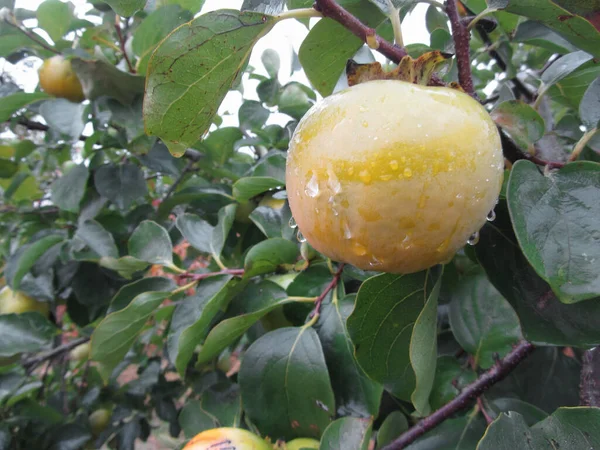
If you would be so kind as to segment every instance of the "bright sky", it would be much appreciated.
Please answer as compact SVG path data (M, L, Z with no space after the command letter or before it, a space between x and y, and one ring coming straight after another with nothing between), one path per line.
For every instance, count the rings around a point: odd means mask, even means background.
M254 49L249 63L255 68L257 73L267 75L260 58L263 51L269 48L276 50L280 54L281 65L279 76L280 82L284 84L290 81L298 81L309 85L308 81L302 72L297 72L290 77L292 58L292 48L297 52L308 31L305 26L295 20L288 20L278 24L264 37L258 42ZM421 42L429 45L429 35L425 27L425 14L428 5L421 3L415 9L403 22L403 32L405 44ZM32 92L37 85L36 71L32 71L32 62L35 69L39 68L40 61L23 61L15 66L2 60L0 67L14 76L26 91ZM227 111L232 112L232 116L224 116L224 126L237 125L237 111L242 100L242 95L238 92L230 92L219 110L221 114ZM200 13L227 8L239 9L244 0L207 0ZM258 99L254 91L258 81L245 79L244 83L245 99ZM42 0L16 0L16 7L36 10ZM75 14L80 15L86 13L88 4L83 0L71 0L76 7ZM268 122L283 125L289 120L288 116L273 114ZM313 18L311 25L317 20ZM384 60L378 56L379 61Z

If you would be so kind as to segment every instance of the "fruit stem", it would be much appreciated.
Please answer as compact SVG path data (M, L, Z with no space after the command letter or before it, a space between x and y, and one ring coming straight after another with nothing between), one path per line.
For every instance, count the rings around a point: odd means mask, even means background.
M450 20L458 70L458 74L459 82L464 91L470 95L475 96L471 71L470 51L469 47L470 33L463 24L459 15L456 0L447 0L446 5L446 12Z
M576 161L587 144L595 134L598 130L598 128L593 128L586 132L580 139L576 144L568 160L571 162Z
M170 292L172 293L171 294L175 295L181 292L184 292L189 289L195 286L198 282L198 280L195 280L185 285L179 287Z
M316 298L315 303L315 308L311 314L311 317L315 317L319 315L322 302L330 291L336 287L341 277L345 264L341 263L338 267L338 269L334 275L331 281L325 288L321 294Z
M276 22L287 19L298 19L315 18L324 17L321 13L313 8L301 8L299 9L295 9L283 12L276 16Z

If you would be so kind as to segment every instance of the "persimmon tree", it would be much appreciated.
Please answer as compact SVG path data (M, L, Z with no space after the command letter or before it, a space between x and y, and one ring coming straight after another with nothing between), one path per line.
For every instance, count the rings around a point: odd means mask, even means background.
M204 0L113 0L91 2L83 15L70 2L44 0L36 11L15 7L13 0L3 0L0 21L0 57L32 75L45 59L40 85L32 93L12 71L2 73L0 89L0 207L2 288L0 307L0 449L181 448L196 434L216 427L243 428L280 447L297 438L320 441L320 449L600 449L600 208L600 3L573 0L421 0L245 0L239 10L202 11ZM453 257L417 273L381 273L375 263L367 271L319 253L300 232L290 210L286 188L286 155L298 123L312 107L356 83L402 75L405 81L458 90L478 101L493 120L504 161L504 179L496 205L483 225ZM450 229L450 213L433 200L439 220L423 222L418 214L398 219L398 205L386 179L357 171L357 181L377 189L378 214L361 212L350 195L346 207L355 218L399 230L367 237L389 251L409 236L407 229ZM263 71L248 64L253 48L278 22L298 21L308 28L292 71L302 70L310 83L280 82L280 57L271 49L262 54ZM421 159L412 159L432 181L443 170L445 185L427 192L428 198L452 191L472 179L450 174L454 159L436 167L436 155ZM425 3L430 44L404 45L403 19L418 3ZM445 124L444 110L430 109L431 120L408 129L414 148ZM243 92L235 126L225 126L218 111L228 91ZM381 121L410 117L412 105L394 97L394 109L376 111ZM447 130L435 143L440 153L470 139L469 133ZM403 160L383 160L404 179L416 177ZM333 138L321 154L345 151ZM357 115L365 105L349 104L342 114ZM340 227L322 231L321 242L337 236ZM390 139L381 126L371 142ZM325 143L335 121L319 130ZM402 196L421 203L423 195L413 191ZM255 92L242 89L248 79L257 80ZM284 127L271 120L274 114L289 118Z

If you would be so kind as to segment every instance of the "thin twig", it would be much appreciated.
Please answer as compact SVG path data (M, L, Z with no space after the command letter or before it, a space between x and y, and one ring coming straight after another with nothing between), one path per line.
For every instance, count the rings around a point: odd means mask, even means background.
M466 93L475 96L471 71L470 51L469 47L470 33L466 28L462 22L459 15L456 3L457 0L447 0L446 5L446 11L450 21L455 50L458 72L459 83Z
M320 309L323 301L329 292L337 286L341 277L345 264L341 263L338 268L332 279L315 301L315 307L313 311L310 316L311 318L320 313Z
M203 280L207 278L225 274L237 276L241 276L245 273L244 269L226 269L220 271L214 272L197 274L193 273L187 273L179 275L179 278L184 279L191 279L195 281Z
M494 420L489 414L485 408L484 402L483 400L483 396L477 398L477 406L480 412L481 412L485 419L487 424L490 425L493 421Z
M17 120L17 124L21 125L25 127L29 130L36 131L42 131L46 132L50 130L49 126L39 122L31 120L25 117L21 117ZM90 137L85 135L80 135L78 138L79 140L84 141Z
M125 60L129 70L129 72L135 74L136 70L129 59L125 46L125 40L120 27L120 20L118 15L115 20L115 28L118 38L120 46L121 52Z
M534 345L526 341L521 341L514 348L504 359L498 360L494 366L479 376L477 380L464 388L458 396L436 411L416 424L398 438L384 448L383 450L399 450L404 448L421 436L436 427L457 412L469 406L471 402L492 386L506 377L524 359L534 350Z
M28 371L34 368L41 363L49 359L53 358L66 352L80 345L89 341L91 337L81 337L67 343L61 345L45 353L36 356L26 360L22 364Z
M51 46L43 41L42 39L37 37L33 33L26 29L21 27L18 23L9 20L5 17L4 21L11 26L12 26L18 30L26 36L31 40L39 45L43 48L57 55L61 55L61 52Z
M178 177L170 187L165 196L163 199L163 201L170 197L175 191L176 189L183 180L185 176L191 169L194 163L194 161L193 160L189 160L179 176Z
M504 157L512 163L513 163L519 160L528 160L538 165L547 167L550 169L556 169L564 167L566 163L557 161L547 161L532 155L525 153L499 128L499 132L501 140Z

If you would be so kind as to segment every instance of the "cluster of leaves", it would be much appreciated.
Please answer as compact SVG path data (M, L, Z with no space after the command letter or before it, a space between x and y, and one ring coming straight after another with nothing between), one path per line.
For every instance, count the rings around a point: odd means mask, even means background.
M600 444L598 408L568 408L579 405L582 352L600 343L600 179L598 125L600 35L596 9L567 0L464 1L463 14L486 14L473 28L471 47L475 88L516 150L562 167L567 159L579 159L556 171L544 171L529 161L517 161L509 172L493 220L481 230L479 243L460 252L449 264L411 275L381 274L335 264L296 239L285 191L285 153L297 122L318 98L343 88L347 59L373 60L372 52L342 24L326 18L311 27L297 57L312 86L279 82L279 56L270 50L261 55L267 77L247 65L252 46L280 20L285 1L245 1L242 9L212 12L194 17L203 7L203 0L144 1L118 0L94 3L83 19L74 15L72 4L47 0L35 11L15 9L9 0L0 25L0 56L13 64L48 57L57 51L69 56L90 102L75 104L40 92L26 93L5 74L0 85L0 116L5 125L0 150L0 225L4 283L52 306L49 320L37 313L0 315L0 448L131 448L151 438L173 449L200 431L219 426L245 427L276 440L315 436L323 449L363 449L375 438L380 449L420 419L448 402L524 338L539 346L530 357L468 409L428 432L409 449L520 447L525 435L532 448L587 448ZM390 3L404 15L415 2L343 0L339 3L382 36L391 40ZM412 57L433 50L454 51L454 43L442 5L430 5L425 18L432 42L405 48ZM244 100L238 112L238 126L223 126L217 111L225 95L248 79L258 80L257 100ZM69 341L91 337L91 361L70 361ZM111 410L110 426L94 435L88 417L98 407ZM273 125L269 120L274 113L290 117L286 126ZM288 0L288 9L312 6L312 0ZM457 80L455 63L442 73L445 82ZM316 300L323 301L319 316L311 316Z

